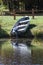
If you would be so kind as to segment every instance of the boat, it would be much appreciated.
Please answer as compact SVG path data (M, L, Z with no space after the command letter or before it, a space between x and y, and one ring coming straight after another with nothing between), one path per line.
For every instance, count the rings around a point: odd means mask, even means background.
M17 37L18 34L22 35L20 34L26 32L26 31L30 24L30 20L29 16L25 16L23 17L16 22L16 23L13 27L11 31L11 36L12 34L14 37L15 33Z

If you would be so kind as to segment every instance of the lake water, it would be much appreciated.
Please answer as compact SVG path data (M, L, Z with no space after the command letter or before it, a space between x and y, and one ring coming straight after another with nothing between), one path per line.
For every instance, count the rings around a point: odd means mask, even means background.
M20 40L12 39L0 39L0 65L43 65L43 49L39 48L38 49L35 47L31 45L30 47L30 44L32 44L32 41L28 39L27 40L25 39L18 39ZM37 42L38 41L34 42L36 46ZM42 41L41 44L43 43ZM39 44L40 44L40 43L39 42Z

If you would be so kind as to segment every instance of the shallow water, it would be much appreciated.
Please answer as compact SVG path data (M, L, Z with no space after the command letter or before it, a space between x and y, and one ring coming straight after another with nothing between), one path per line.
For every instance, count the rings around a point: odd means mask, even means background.
M21 39L23 40L19 40L11 39L13 40L9 39L11 40L8 39L4 40L6 39L2 39L1 41L0 39L0 65L43 65L43 49L36 49L36 47L33 48L33 46L30 46L30 45L32 41L30 40L25 40Z

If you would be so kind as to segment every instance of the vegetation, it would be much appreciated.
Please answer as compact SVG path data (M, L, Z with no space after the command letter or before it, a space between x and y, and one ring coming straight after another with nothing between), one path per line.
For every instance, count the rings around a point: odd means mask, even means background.
M0 37L7 35L6 36L8 35L6 34L10 35L10 32L16 21L19 21L17 20L21 18L22 17L17 17L15 21L13 16L0 16L0 22L1 26Z
M15 21L13 16L0 16L1 29L5 31L6 31L6 33L10 35L10 32L15 23L23 16L16 16L16 20ZM31 19L30 24L33 24L37 26L35 27L34 27L31 29L30 29L32 33L34 36L38 36L42 37L43 35L43 16L35 16L35 19L32 19L32 17L30 17ZM1 31L1 33L2 33L2 32ZM3 32L3 34L4 34L4 33Z
M35 19L31 19L31 24L35 24L37 26L35 28L31 29L33 35L41 37L43 37L43 16L36 16Z

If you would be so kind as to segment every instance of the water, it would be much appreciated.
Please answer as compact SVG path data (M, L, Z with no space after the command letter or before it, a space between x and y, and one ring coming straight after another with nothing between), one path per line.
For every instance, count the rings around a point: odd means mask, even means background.
M26 40L20 39L22 40L11 39L13 40L9 39L11 40L7 39L4 39L0 40L0 65L43 65L43 49L39 48L37 48L31 45L30 47L30 44L32 44L32 41L28 39L27 40L25 39ZM35 41L34 43L36 44ZM15 44L18 43L17 45ZM36 40L36 42L37 42L37 41ZM39 42L39 41L38 40L38 42Z

